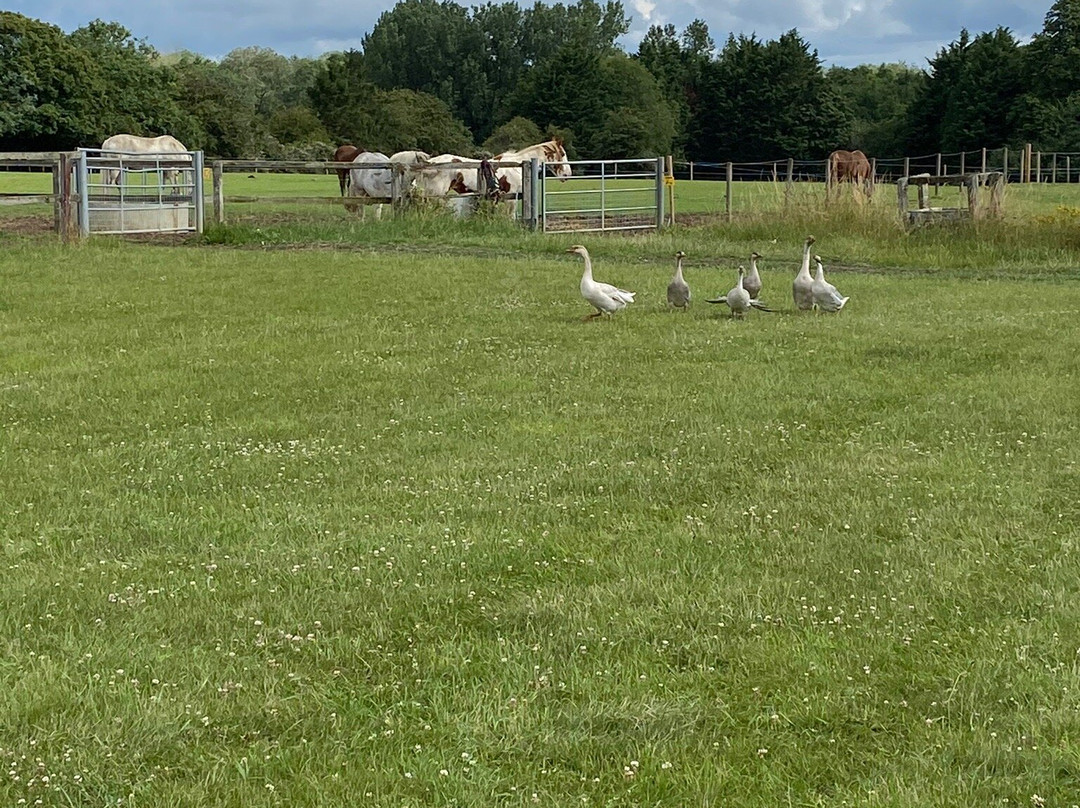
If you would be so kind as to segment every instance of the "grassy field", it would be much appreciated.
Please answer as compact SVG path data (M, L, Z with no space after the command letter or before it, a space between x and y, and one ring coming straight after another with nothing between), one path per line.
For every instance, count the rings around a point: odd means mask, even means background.
M1080 564L1080 401L1076 394L1080 304L1074 219L1066 209L984 226L903 234L883 215L798 208L779 220L762 217L633 237L588 237L597 277L638 291L638 302L614 318L583 322L579 262L563 253L571 237L521 233L492 218L459 223L432 214L376 224L251 208L203 238L167 247L102 238L66 249L43 237L0 235L0 742L0 805L326 805L958 806L1073 806L1080 796ZM837 317L794 314L789 291L800 239L811 226L848 305ZM703 300L732 286L734 264L754 247L764 252L765 298L781 311L734 321ZM663 302L675 248L685 245L696 302L688 313L668 312Z

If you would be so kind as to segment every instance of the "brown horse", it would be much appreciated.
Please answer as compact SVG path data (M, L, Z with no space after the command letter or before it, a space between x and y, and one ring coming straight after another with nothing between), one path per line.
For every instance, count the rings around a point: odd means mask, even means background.
M853 183L853 187L861 189L868 198L872 195L873 187L873 174L871 165L869 160L863 152L859 150L852 151L836 150L830 154L828 162L828 171L827 184L830 188L836 185L839 195L839 183L847 181Z
M335 162L352 162L358 154L365 150L350 144L343 144L336 149L331 160ZM340 196L345 196L350 184L349 180L350 174L349 169L337 169L337 173L339 177Z

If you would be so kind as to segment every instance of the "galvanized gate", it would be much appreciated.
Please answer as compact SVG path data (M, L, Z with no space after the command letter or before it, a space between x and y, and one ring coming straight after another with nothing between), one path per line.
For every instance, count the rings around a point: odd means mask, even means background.
M203 155L201 151L166 153L141 153L80 149L81 158L76 165L80 230L82 234L122 234L202 232L204 223Z
M581 232L661 229L664 221L664 158L577 161L571 162L573 176L566 179L547 177L543 171L539 171L537 200L541 225L544 232Z

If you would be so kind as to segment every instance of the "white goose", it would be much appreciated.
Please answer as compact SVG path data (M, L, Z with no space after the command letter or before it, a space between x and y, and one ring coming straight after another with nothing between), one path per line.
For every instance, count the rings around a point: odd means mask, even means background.
M682 263L686 254L680 250L675 254L676 262L675 273L667 288L667 298L669 305L684 310L688 308L691 297L691 291L683 276Z
M810 265L811 245L815 243L815 238L811 235L805 240L801 267L792 285L793 298L796 308L801 311L809 311L814 307L813 282L809 269Z
M611 314L626 307L629 303L634 302L634 292L627 291L606 283L597 282L593 279L591 259L587 249L581 245L575 245L565 252L578 254L584 258L585 266L580 285L581 296L598 310L587 318L595 317L606 313Z
M841 296L836 287L826 281L824 277L822 262L820 256L815 255L814 259L816 263L816 273L812 286L814 305L822 311L833 312L841 310L848 301L849 297Z
M738 266L738 277L737 285L731 289L724 298L708 300L709 303L725 303L731 310L732 316L743 317L750 308L754 308L768 312L773 311L751 296L744 286L745 266Z
M759 253L755 251L750 254L750 268L744 280L744 287L750 294L751 298L755 299L759 299L763 284L758 270L757 261L761 257Z

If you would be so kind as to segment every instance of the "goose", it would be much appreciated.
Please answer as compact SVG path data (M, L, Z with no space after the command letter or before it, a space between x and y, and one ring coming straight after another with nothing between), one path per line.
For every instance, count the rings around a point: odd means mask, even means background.
M669 305L684 310L688 308L691 297L690 288L684 279L682 271L682 262L686 254L680 250L675 254L676 262L675 273L667 288L667 298Z
M815 243L815 238L811 235L805 240L801 267L792 285L793 298L796 308L801 311L807 311L812 309L814 305L814 298L812 289L813 281L809 271L811 251L811 245Z
M710 303L725 303L731 310L732 316L743 317L750 308L754 308L768 312L773 311L750 295L744 286L745 267L740 265L738 269L738 280L736 286L731 289L725 297L706 301Z
M750 254L750 267L749 271L744 279L744 287L750 294L751 298L758 299L762 288L762 280L758 271L757 262L761 255L755 251Z
M566 250L567 253L574 253L583 257L585 266L580 285L581 296L598 310L586 319L599 316L606 313L611 314L625 307L630 303L634 302L634 292L627 291L606 283L597 282L593 279L591 259L587 249L581 245L575 245Z
M836 287L826 281L824 277L822 262L820 256L815 255L814 260L816 264L816 274L812 286L812 293L815 306L821 310L829 312L836 312L843 308L848 301L850 297L841 296Z

